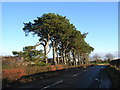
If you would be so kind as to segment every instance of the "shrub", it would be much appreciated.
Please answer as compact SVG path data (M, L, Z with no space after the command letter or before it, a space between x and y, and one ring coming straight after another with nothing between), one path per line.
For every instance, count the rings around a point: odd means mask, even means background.
M13 69L3 69L2 71L3 79L6 78L9 80L16 80L25 75L26 75L25 70L22 68L15 68Z
M120 59L116 59L118 60L114 60L108 63L110 63L110 65L111 65L119 69L120 69Z
M39 66L44 66L49 65L43 62L37 62L36 65Z

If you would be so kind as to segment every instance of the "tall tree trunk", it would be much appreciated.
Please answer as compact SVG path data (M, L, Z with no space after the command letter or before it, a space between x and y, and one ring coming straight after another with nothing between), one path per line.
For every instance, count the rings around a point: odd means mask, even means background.
M78 63L80 66L80 55L78 53Z
M72 66L71 56L71 52L69 52L69 57L70 65Z
M81 65L83 65L84 64L83 59L83 55L81 55Z
M48 63L47 56L47 51L49 43L50 42L46 42L45 46L44 47L44 59L46 63Z
M73 51L72 53L73 61L73 65L75 65L74 53Z
M77 63L75 55L75 51L72 52L73 57L73 61L74 65L77 65Z
M85 63L84 53L83 55L82 53L82 65L86 64Z
M62 52L61 59L61 64L64 64L63 58L63 54Z
M83 58L81 54L81 65L83 65Z
M60 63L59 59L59 55L56 49L57 57L57 61L59 65Z
M63 51L63 59L65 66L67 64L66 61L65 48Z
M55 65L57 65L56 54L56 48L54 42L52 43L53 45L53 60Z
M74 51L74 53L75 63L76 66L77 64L76 55Z
M63 50L58 51L60 52L60 60L61 62L59 63L64 64L63 61Z
M67 64L70 65L71 65L70 58L70 52L67 52L66 55Z

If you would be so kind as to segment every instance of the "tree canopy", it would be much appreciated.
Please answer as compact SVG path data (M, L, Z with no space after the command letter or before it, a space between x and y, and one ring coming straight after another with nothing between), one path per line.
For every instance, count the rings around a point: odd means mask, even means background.
M33 22L24 23L24 26L23 31L25 32L25 36L27 36L30 32L33 35L37 35L39 38L39 45L42 45L44 48L44 61L47 63L49 63L47 57L47 53L48 55L49 51L48 49L52 47L53 51L53 58L54 64L63 64L76 65L82 61L87 61L89 54L95 49L89 45L85 40L86 37L88 33L83 33L83 34L78 30L76 28L73 24L70 23L69 19L66 18L66 16L58 15L60 14L50 13L46 13L48 14L44 14L40 17L37 17L37 19L33 20ZM24 49L25 51L29 51L34 48L31 47L25 47ZM78 59L75 58L77 57ZM16 53L15 51L14 53Z
M21 57L25 58L24 59L24 61L30 62L31 61L35 61L40 60L38 61L43 61L43 54L42 50L36 50L32 48L35 46L25 46L24 48L23 46L23 51L18 52L20 51L14 51L12 52L14 56L15 55Z

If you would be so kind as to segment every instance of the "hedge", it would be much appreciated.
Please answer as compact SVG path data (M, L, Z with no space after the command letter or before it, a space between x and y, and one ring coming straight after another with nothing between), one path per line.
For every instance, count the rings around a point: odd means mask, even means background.
M115 67L120 69L120 59L115 59L117 60L113 60L109 62L111 64L109 65L115 66Z
M68 68L68 66L62 65L48 65L50 66L45 66L37 67L39 66L29 67L21 68L7 69L2 69L2 79L13 80L11 81L17 80L23 76L34 74L44 72L52 71L64 69Z
M7 79L8 80L15 81L19 79L23 76L35 75L33 74L44 72L53 71L65 69L79 67L85 66L83 67L89 66L91 65L86 64L88 65L79 65L73 66L59 65L53 65L45 66L37 67L39 66L29 67L21 68L7 69L2 69L2 79Z

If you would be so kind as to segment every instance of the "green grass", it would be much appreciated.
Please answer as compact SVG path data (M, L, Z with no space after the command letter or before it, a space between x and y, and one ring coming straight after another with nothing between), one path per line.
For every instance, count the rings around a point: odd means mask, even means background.
M8 66L2 66L2 69L9 69L14 67Z
M100 64L109 65L109 62L95 62L97 63L93 62L95 63L90 63L96 65Z
M112 88L119 88L120 90L120 71L119 71L113 67L110 66L106 68L107 71L112 81Z

